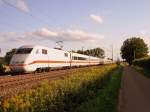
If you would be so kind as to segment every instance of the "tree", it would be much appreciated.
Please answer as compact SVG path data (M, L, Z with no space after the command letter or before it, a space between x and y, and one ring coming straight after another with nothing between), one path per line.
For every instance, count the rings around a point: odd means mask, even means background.
M4 58L5 58L5 62L8 64L9 64L12 57L16 51L15 47L14 49L11 50L7 52Z
M122 47L121 48L121 55L124 60L125 58L127 62L131 65L134 59L138 59L144 57L148 55L148 48L147 44L145 44L144 40L138 37L139 38L135 37L131 37L133 38L126 39L123 43Z
M100 58L104 57L104 55L105 53L103 49L99 48L93 48L95 49L84 50L86 51L81 50L77 50L77 53L82 54L83 54L96 57L100 57Z

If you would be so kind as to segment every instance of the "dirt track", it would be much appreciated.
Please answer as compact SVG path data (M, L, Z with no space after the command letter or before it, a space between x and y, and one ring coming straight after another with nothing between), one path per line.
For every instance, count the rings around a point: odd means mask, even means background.
M119 98L119 112L150 112L150 79L147 78L143 76L135 70L133 68L129 67L125 67L122 79L122 83Z

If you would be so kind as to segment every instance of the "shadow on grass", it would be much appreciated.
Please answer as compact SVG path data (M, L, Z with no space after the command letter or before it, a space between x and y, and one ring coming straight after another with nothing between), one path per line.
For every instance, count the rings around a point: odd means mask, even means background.
M144 68L145 67L133 66L132 67L145 76L149 78L150 78L150 69L146 67Z

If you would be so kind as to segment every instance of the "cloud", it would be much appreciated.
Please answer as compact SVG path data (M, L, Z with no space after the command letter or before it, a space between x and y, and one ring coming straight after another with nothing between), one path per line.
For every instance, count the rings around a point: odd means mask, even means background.
M2 2L10 5L12 5L18 9L24 12L29 12L29 8L25 0L1 0L1 2L4 1Z
M23 0L17 0L16 3L16 7L21 10L25 12L29 12L29 9L26 2Z
M0 33L0 41L1 43L12 42L21 43L23 44L29 42L36 42L40 41L49 40L56 42L56 41L60 41L77 42L87 42L91 43L91 42L100 40L105 37L104 36L104 35L99 33L95 33L87 32L80 30L74 30L70 29L64 30L52 30L54 31L47 29L49 28L41 28L41 29L30 32L19 33L11 32L6 32Z
M141 35L146 35L147 33L147 31L146 30L142 30L138 33Z
M16 33L14 32L4 32L2 33L1 31L0 36L0 41L1 43L6 42L15 38L16 38Z
M54 37L58 36L57 32L51 31L46 28L41 28L40 30L33 32L32 33L32 34L42 37Z
M35 36L43 38L43 37L50 40L55 41L61 40L64 41L85 41L89 40L87 41L102 39L100 38L104 38L104 35L97 33L86 32L81 30L74 30L70 29L66 30L62 30L52 31L46 28L40 28L42 29L32 32L30 32L30 35L34 36L35 38Z
M0 32L0 43L4 43L4 44L8 42L13 42L22 43L22 44L29 40L31 40L31 38L27 38L25 34L18 34L15 32Z
M92 14L90 15L90 19L100 24L104 22L103 21L102 17Z
M104 35L103 35L99 33L93 33L80 30L76 29L76 30L69 29L65 30L50 30L47 28L41 28L41 29L33 31L21 33L11 32L0 32L0 44L1 42L0 48L2 48L2 52L0 55L3 56L5 55L6 51L8 51L13 48L16 48L23 45L28 44L36 44L45 46L54 47L56 41L62 41L66 42L69 46L68 45L68 50L70 50L73 48L78 48L83 45L86 46L98 46L96 45L103 37L104 39ZM48 41L49 40L51 41Z

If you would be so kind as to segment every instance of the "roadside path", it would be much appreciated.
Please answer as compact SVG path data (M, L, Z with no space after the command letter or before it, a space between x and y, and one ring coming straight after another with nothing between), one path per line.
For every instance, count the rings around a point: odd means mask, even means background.
M147 78L143 76L135 70L133 68L129 67L124 67L124 70L122 79L122 83L120 92L119 97L119 103L118 108L119 112L150 112L150 79Z

